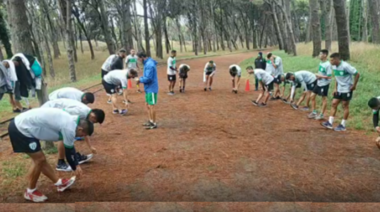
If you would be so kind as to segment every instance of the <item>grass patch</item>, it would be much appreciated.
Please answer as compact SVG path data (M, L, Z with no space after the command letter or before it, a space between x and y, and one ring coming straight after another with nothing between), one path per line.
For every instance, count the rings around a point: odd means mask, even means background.
M54 146L54 147L50 149L45 149L47 150L44 149L43 151L44 153L49 155L58 153L58 150L56 146Z
M24 163L17 161L6 161L2 163L2 176L9 180L13 180L17 178L18 177L25 175L25 174L27 171Z
M379 85L378 80L380 77L380 72L377 70L380 65L380 60L378 59L380 55L380 47L375 45L360 43L351 43L351 53L352 59L348 62L356 68L361 75L361 77L358 83L357 89L354 93L354 96L350 104L350 116L348 122L348 127L354 128L360 130L373 130L372 121L372 110L366 105L369 99L380 95L380 92L376 93ZM303 70L307 70L317 74L318 71L319 59L311 57L312 49L312 44L298 44L298 51L301 56L293 57L281 51L274 51L273 54L280 56L283 60L284 68L284 72L293 72ZM335 80L333 79L330 89L329 100L329 104L325 116L329 116L332 98L333 86L335 86ZM254 58L243 61L240 65L244 70L246 66L254 64ZM337 123L341 120L343 113L341 106L339 106L336 118ZM317 98L317 108L320 108L321 104L321 98ZM332 52L337 51L337 44L333 42L333 48ZM296 98L297 100L300 93L301 93L301 89L298 89ZM247 73L244 71L243 77L247 77ZM254 77L250 77L251 81ZM285 92L289 92L287 88Z

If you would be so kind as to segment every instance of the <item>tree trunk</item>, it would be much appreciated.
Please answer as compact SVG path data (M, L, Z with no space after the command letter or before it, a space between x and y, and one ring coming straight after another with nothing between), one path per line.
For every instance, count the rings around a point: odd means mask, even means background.
M364 42L368 42L368 19L369 9L369 5L367 1L368 0L363 0L362 3L361 8L363 12L362 15L363 23L362 40Z
M115 47L112 38L112 36L109 30L108 21L108 15L104 5L104 1L102 0L100 0L96 2L99 4L101 19L101 26L107 47L110 55L113 54L115 54Z
M111 23L111 33L112 41L114 46L115 52L116 50L116 49L120 47L115 31L114 21L112 17L111 17L109 22ZM108 24L108 21L107 22Z
M368 4L370 5L370 11L372 26L372 35L371 33L372 42L378 44L380 43L380 32L379 15L378 11L379 7L379 3L378 0L368 0Z
M334 11L333 4L332 0L323 0L325 1L327 18L326 22L325 39L325 49L328 49L326 50L331 51L332 39L332 28L334 19L333 18L333 13Z
M90 37L87 32L87 31L85 27L81 21L79 17L79 12L77 7L74 3L74 8L75 12L74 15L77 21L78 25L84 34L88 43L91 55L91 60L95 59L95 56L92 44Z
M76 40L75 27L76 29L75 25L73 28L73 20L70 18L71 29L75 29L73 30L71 30L70 34L70 38L72 45L73 53L74 57L74 61L77 62L78 62L77 51L77 44Z
M144 20L145 34L145 38L146 52L147 56L151 57L150 43L149 32L148 17L147 4L147 0L143 0L144 16Z
M0 47L0 61L4 60L4 57L1 46Z
M48 34L43 32L41 33L43 38L45 50L46 50L46 53L49 66L49 72L52 79L56 78L55 77L55 73L54 69L52 56L51 51L49 44ZM45 32L49 31L45 21L44 17L41 17L41 24L43 28L41 29Z
M7 56L7 58L11 58L13 56L12 49L8 32L5 19L2 11L0 11L0 36L1 42L4 46Z
M82 34L81 30L79 26L79 24L77 24L78 30L77 30L79 34L80 49L82 54L84 54L84 51L82 39Z
M65 41L66 45L69 68L70 78L71 82L75 82L77 79L76 80L76 75L74 57L74 53L73 42L71 42L71 33L72 29L71 14L71 8L72 4L71 0L60 0L59 3L62 16L61 17L64 24L65 32Z
M169 54L170 50L171 49L172 49L171 45L170 44L169 36L168 35L167 24L167 20L166 16L164 17L163 18L163 28L165 40L165 45L166 53Z
M282 50L284 49L283 39L281 29L280 31L280 26L277 14L275 7L277 6L270 4L271 10L272 10L272 14L273 22L275 26L275 31L278 41L279 45L279 49ZM262 37L266 22L266 16L264 17L263 30L261 34L260 42L260 46L261 48Z
M311 15L311 19L313 43L313 51L312 55L313 57L317 57L320 54L321 50L321 30L319 12L319 5L318 0L309 0L310 11Z
M335 14L336 19L338 34L338 39L339 51L343 60L349 60L350 58L349 38L347 24L346 13L345 0L334 0L334 5L336 16Z

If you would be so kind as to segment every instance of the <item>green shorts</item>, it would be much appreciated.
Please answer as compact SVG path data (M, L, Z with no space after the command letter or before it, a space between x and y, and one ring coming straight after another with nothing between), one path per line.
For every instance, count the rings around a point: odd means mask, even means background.
M156 105L157 103L157 93L146 93L146 103L149 105Z

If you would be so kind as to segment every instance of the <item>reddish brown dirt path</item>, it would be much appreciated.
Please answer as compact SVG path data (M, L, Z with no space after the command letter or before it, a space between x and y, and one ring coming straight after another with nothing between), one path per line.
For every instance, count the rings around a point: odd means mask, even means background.
M378 181L380 174L380 153L371 140L361 132L349 131L345 133L337 133L321 129L319 122L307 120L306 113L294 111L287 105L280 102L270 102L268 108L256 108L250 102L258 93L244 93L244 81L238 94L232 94L228 67L255 55L255 52L217 57L212 59L217 63L218 71L215 77L214 91L210 92L203 92L202 79L203 67L210 58L186 61L192 68L189 76L186 94L166 95L167 84L165 67L159 67L160 92L157 109L159 129L147 132L141 125L146 119L146 113L144 109L144 95L132 92L131 99L134 103L127 118L111 114L111 108L106 103L106 96L101 91L97 96L95 107L102 108L108 111L105 123L97 127L93 142L99 153L91 163L81 165L85 176L75 184L71 190L61 194L57 194L45 177L38 187L49 197L49 202L64 203L106 201L292 201L348 202L353 201L374 202L380 200L380 187ZM14 157L8 141L1 143L0 159ZM0 197L1 202L25 202L19 192ZM85 144L77 143L77 149L87 152Z

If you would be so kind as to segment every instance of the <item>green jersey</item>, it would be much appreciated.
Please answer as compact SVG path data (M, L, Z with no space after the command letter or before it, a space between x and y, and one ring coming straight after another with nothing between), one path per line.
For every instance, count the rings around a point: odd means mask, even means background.
M351 91L350 89L353 84L353 76L354 76L358 73L356 69L346 62L342 61L338 66L332 66L332 68L334 72L335 78L337 82L337 91L340 93L348 93Z
M318 74L324 76L331 77L332 75L332 70L331 65L329 61L324 61L326 62L320 62L319 67L319 69ZM317 83L318 86L321 87L329 85L331 83L331 79L319 79Z

